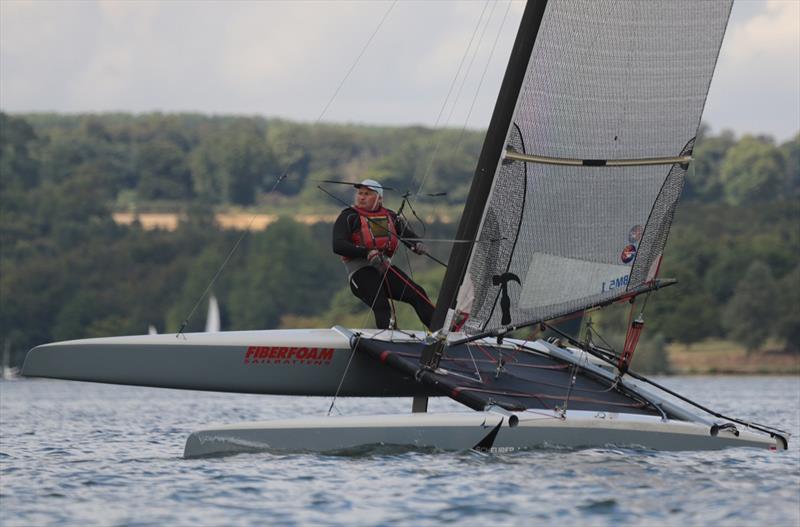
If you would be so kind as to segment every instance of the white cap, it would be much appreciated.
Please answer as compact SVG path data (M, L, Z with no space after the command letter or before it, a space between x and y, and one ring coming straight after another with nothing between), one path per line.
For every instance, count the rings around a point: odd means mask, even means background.
M378 193L381 198L383 197L383 188L381 184L375 180L371 179L366 179L359 183L354 185L355 188L360 188L365 187Z

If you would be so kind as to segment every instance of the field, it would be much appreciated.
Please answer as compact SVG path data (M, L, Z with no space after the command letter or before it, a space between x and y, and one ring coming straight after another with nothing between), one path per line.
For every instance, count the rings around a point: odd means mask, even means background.
M262 231L279 218L281 214L269 214L249 212L220 212L215 215L216 222L223 229ZM140 213L124 212L114 212L112 216L114 221L121 225L130 225L137 219L145 230L161 229L171 231L176 229L181 218L180 214L172 212L144 212ZM326 212L317 214L311 213L300 213L291 215L295 221L308 225L319 223L333 223L338 216L338 212ZM453 214L425 214L426 222L441 221L447 223L452 221Z
M748 354L745 348L729 341L719 340L710 340L689 345L673 344L668 346L667 351L673 374L711 374L716 373L739 374L800 374L800 354L776 350L771 347Z

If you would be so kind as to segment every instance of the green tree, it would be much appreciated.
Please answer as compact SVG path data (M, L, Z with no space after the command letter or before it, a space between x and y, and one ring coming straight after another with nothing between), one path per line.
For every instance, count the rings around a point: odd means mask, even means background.
M784 158L776 147L763 139L750 136L745 136L734 146L728 151L722 164L720 173L725 199L729 203L733 205L740 205L750 203L762 203L772 201L777 197L783 197L785 186L785 173Z
M264 232L252 235L247 253L245 267L237 275L231 291L230 308L232 325L237 329L260 329L277 327L282 317L289 314L304 315L318 314L328 307L332 294L341 287L341 277L343 270L339 261L330 251L330 241L312 238L309 228L288 218L281 218Z
M729 303L725 308L723 315L723 324L728 337L741 343L751 352L757 350L771 333L774 326L774 320L778 312L775 302L778 293L778 289L770 268L761 261L754 261L748 268L744 276L737 285L735 292Z
M786 168L786 180L787 184L786 195L795 198L800 197L800 132L792 139L786 142L780 146L780 151L784 158L784 164Z
M177 199L188 198L191 194L191 174L189 170L184 152L175 144L162 140L156 140L140 146L138 158L139 181L137 189L139 197L146 200L165 199Z
M279 194L294 196L302 190L310 169L311 155L317 145L311 142L308 128L292 123L277 121L267 128L266 139L274 163L261 174L260 183L262 188L269 191L274 187ZM316 152L316 156L322 166L328 170L333 163L325 165L326 159L321 152ZM278 178L285 174L287 176L275 187ZM343 150L341 144L339 150Z
M131 145L116 138L109 129L104 118L96 116L82 116L70 126L56 126L41 129L41 140L37 142L35 154L40 163L42 181L57 184L64 182L90 167L92 171L102 172L103 179L102 184L103 190L114 196L122 189L135 187L137 181Z
M800 353L800 264L796 268L779 280L776 300L777 312L775 323L775 330L776 336L784 341L787 350Z
M82 291L67 300L61 307L55 319L52 334L55 340L64 340L89 337L87 329L93 322L102 318L106 311L106 307L99 305L97 296L88 291Z
M265 142L263 129L256 120L238 120L217 133L206 137L192 155L191 165L193 178L196 190L203 199L209 202L219 202L246 205L253 204L265 174L277 174L270 152Z
M646 332L646 330L638 344L632 362L632 368L636 371L649 374L665 374L670 373L671 368L668 354L666 350L666 339L660 333L652 334Z
M194 332L201 331L205 328L208 297L201 297L223 263L226 257L216 246L208 246L196 256L192 257L185 268L185 277L178 296L166 314L166 330L172 332L177 332L186 320L187 325L183 328L184 332ZM221 305L221 310L225 308L231 281L231 274L235 271L233 267L227 267L219 276L213 286L211 293L217 295Z
M9 116L0 111L0 275L4 274L10 258L15 259L20 244L29 244L35 237L40 228L30 211L36 204L35 188L39 183L39 162L32 156L31 149L37 138L32 128L25 120Z
M39 173L38 163L31 158L30 147L37 137L30 125L23 119L12 117L0 111L0 193L5 193L14 190L28 190L38 185Z
M687 200L696 200L705 202L716 201L722 196L721 166L729 149L737 143L734 134L729 131L724 131L718 136L709 136L706 129L701 128L693 154L695 159L691 165L686 177L683 195Z
M719 319L719 307L710 295L702 290L692 292L689 288L678 285L672 287L673 291L660 292L658 297L652 301L652 306L648 309L649 315L648 320L653 331L663 334L669 340L688 344L720 335L721 331ZM681 288L676 293L675 288Z

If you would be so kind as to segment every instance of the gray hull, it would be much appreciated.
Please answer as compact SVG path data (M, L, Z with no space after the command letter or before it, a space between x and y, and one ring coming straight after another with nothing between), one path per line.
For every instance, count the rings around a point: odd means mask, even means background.
M339 396L375 396L400 397L433 394L417 382L403 377L362 354L353 355L348 337L333 329L304 329L209 333L190 333L179 337L169 334L101 338L52 343L33 348L26 357L23 370L25 376L169 388L283 395L333 395L344 377Z
M392 445L443 450L463 450L474 449L504 452L530 448L560 446L576 448L622 446L660 450L714 450L732 447L781 448L774 438L740 429L738 436L731 432L723 431L714 436L707 425L677 421L664 421L659 418L586 412L570 412L564 417L554 413L526 412L515 414L517 423L506 414L490 412L310 418L249 423L211 427L193 432L187 440L184 453L186 458L264 451L304 451L317 452L344 451L368 445Z
M173 335L153 335L89 339L36 346L27 356L23 369L23 375L96 382L188 389L247 393L332 396L342 382L339 396L403 396L432 395L425 386L361 352L351 351L352 331L337 327L329 330L283 330L189 334L177 338ZM633 445L662 450L701 450L739 446L786 447L785 442L742 426L711 432L723 422L675 403L657 391L627 377L617 382L660 408L661 416L614 412L613 407L590 410L572 407L564 417L554 410L528 410L512 414L498 410L458 414L418 414L391 416L316 418L221 426L198 430L187 439L185 455L190 457L264 450L325 451L348 449L366 445L395 445L452 450L479 448L507 450L553 445L572 447L591 447L608 445ZM614 382L617 375L580 350L559 348L543 341L530 344L540 353L568 363L579 364L585 373ZM379 338L388 342L418 342L422 335L382 332Z

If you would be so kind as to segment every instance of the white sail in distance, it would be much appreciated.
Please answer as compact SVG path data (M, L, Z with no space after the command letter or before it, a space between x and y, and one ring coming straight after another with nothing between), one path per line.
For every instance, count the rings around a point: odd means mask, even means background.
M208 311L206 320L205 331L211 333L219 332L221 329L221 323L220 312L217 298L212 294L209 299Z

